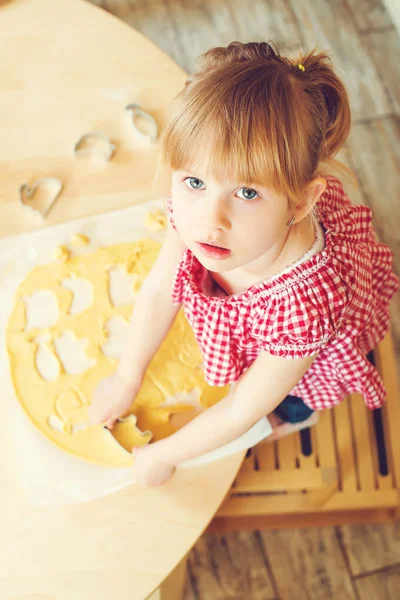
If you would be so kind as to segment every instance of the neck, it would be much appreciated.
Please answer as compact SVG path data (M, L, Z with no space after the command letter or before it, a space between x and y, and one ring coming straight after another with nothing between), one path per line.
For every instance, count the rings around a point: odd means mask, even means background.
M285 231L282 236L268 252L251 263L241 268L241 271L249 275L259 276L260 280L271 276L283 269L300 258L312 245L315 239L315 231L312 220L305 218L301 222L288 227L288 231Z

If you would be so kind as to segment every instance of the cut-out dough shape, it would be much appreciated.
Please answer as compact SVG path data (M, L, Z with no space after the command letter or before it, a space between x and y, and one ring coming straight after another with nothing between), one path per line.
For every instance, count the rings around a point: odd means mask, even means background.
M139 247L135 247L132 251L127 254L124 264L126 271L130 274L132 274L140 259L140 255L141 251Z
M84 348L88 345L88 340L78 340L69 330L60 336L54 339L54 346L59 359L66 373L71 374L77 374L85 372L95 364L95 360L90 359L86 356Z
M62 182L58 179L53 177L38 179L32 186L24 184L20 187L19 196L20 202L24 209L34 215L38 215L43 219L45 219L54 205L63 188Z
M151 231L162 231L166 229L167 223L167 217L166 213L158 209L147 214L145 222L145 227Z
M68 435L72 435L74 431L74 426L80 426L85 427L88 421L87 407L84 403L78 391L74 389L66 389L56 397L54 406L55 412L55 416L62 422L63 432Z
M56 323L59 317L59 311L56 296L51 292L47 290L40 290L33 293L32 295L24 297L26 308L26 323L25 330L27 331L38 328L39 329L45 329Z
M176 404L183 404L190 405L194 408L190 411L172 414L170 418L170 424L177 428L180 428L199 414L205 410L200 401L200 389L194 389L189 392L181 391L166 399L165 403L160 406L160 408Z
M116 149L116 146L110 142L109 138L105 135L100 133L88 133L81 136L74 148L75 156L80 157L98 159L105 161L109 161L112 157Z
M51 338L48 333L44 333L36 337L35 341L37 344L37 348L35 354L35 359L36 369L44 380L49 381L56 381L60 373L60 363L54 355L51 344Z
M51 261L32 270L17 290L16 301L7 326L6 342L10 371L17 399L34 425L50 440L65 451L89 461L108 466L131 466L134 459L102 425L89 426L85 410L92 400L94 390L100 380L113 374L116 368L116 359L103 354L101 347L105 344L104 325L116 317L129 321L133 305L112 305L108 293L109 275L107 270L112 264L135 276L142 283L156 260L160 247L159 243L148 238L140 241L100 248L93 252L74 255L66 262ZM132 446L137 446L146 442L147 430L153 434L151 442L172 434L177 430L179 418L192 419L199 409L197 403L205 408L214 404L228 393L228 387L208 387L198 366L201 362L201 353L182 310L180 311L166 338L149 365L139 391L128 412L137 417L137 437ZM44 341L57 359L56 343L64 336L75 341L71 351L75 358L77 345L87 363L93 361L93 366L80 373L64 373L60 356L60 376L55 380L45 380L39 373L35 362L36 338L45 333ZM42 330L25 330L27 312L24 299L37 298L43 293L52 299L56 310ZM70 314L71 292L60 284L65 280L82 278L92 286L93 302L82 312ZM49 307L45 305L45 315L49 316ZM183 346L185 350L182 362L181 354ZM195 401L190 398L195 393ZM82 347L82 341L88 344Z
M73 299L68 313L71 315L77 314L87 309L93 301L93 289L91 284L86 280L79 278L70 278L62 281L61 285L65 288L73 292Z
M69 249L66 246L62 245L58 247L57 247L54 254L56 260L65 261L69 260L71 253Z
M117 306L126 304L130 304L133 302L135 293L134 292L133 286L137 280L137 276L134 274L129 274L122 268L118 266L109 269L109 294L112 305Z
M101 350L107 357L119 358L122 350L123 345L128 329L128 322L121 317L113 317L105 324L105 332L107 339L106 343L102 345Z
M71 242L70 240L71 245L78 247L84 247L88 246L90 242L90 238L86 235L81 233L75 233L71 238Z
M133 103L126 106L125 110L131 113L132 120L132 124L135 130L140 137L152 143L156 143L159 133L158 124L152 115L144 110L137 104Z
M58 417L54 415L50 415L47 420L47 424L53 429L58 431L61 433L68 435L72 435L80 431L85 431L88 427L88 423L70 424L66 424Z
M138 427L142 430L148 430L153 432L154 436L154 441L167 437L173 433L177 429L171 424L171 419L173 415L184 413L189 413L194 416L193 406L189 404L166 406L161 406L149 408L146 406L135 402L132 407L132 414L136 415Z

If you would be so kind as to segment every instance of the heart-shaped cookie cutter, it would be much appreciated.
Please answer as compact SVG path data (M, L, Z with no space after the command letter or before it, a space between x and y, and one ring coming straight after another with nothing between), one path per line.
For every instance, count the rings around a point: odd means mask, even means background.
M112 157L116 149L116 145L112 144L109 138L105 134L92 132L83 134L75 145L74 152L77 157L83 157L100 158L109 161Z
M158 139L159 131L158 125L156 121L152 115L144 110L136 103L132 103L125 107L125 110L132 113L132 124L138 134L143 138L151 143L155 143ZM147 133L141 130L137 125L135 121L135 116L139 116L148 121L152 130L151 133Z
M46 177L38 180L31 186L24 184L20 187L19 194L19 201L24 209L34 215L39 215L42 219L46 218L53 207L56 200L60 194L63 188L62 182L58 179L54 177ZM40 191L46 192L47 200L44 208L34 206L32 202L35 200L35 194Z

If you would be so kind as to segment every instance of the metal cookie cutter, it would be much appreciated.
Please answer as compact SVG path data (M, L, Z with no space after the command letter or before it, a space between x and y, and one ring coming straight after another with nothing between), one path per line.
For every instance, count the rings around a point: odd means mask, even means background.
M125 110L132 112L132 124L138 134L143 138L152 143L154 143L157 141L159 133L159 129L156 121L153 116L149 113L145 111L137 104L133 103L126 106ZM150 132L139 128L135 120L135 119L138 116L148 121Z
M110 142L110 139L105 134L99 133L85 133L81 137L75 145L74 150L76 156L81 157L99 158L109 162L115 151L116 146Z
M32 186L24 184L20 187L19 194L19 200L23 208L27 211L33 214L38 215L43 219L45 219L54 205L63 188L62 182L58 179L54 177L38 179Z

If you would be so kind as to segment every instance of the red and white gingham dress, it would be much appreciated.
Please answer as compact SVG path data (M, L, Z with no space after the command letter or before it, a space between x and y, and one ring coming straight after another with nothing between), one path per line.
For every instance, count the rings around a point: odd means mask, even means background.
M224 297L209 296L203 293L201 283L205 278L206 270L189 249L186 249L177 269L174 281L172 301L183 305L185 313L203 353L205 379L210 385L220 386L237 381L263 349L273 355L290 359L302 358L318 353L317 357L300 381L289 393L301 398L313 410L330 408L339 403L351 392L361 392L369 409L379 408L385 400L386 393L381 377L365 356L386 335L390 322L389 305L392 297L399 288L400 279L392 272L393 253L386 245L379 243L371 224L372 216L371 209L365 206L352 206L339 180L332 176L327 176L328 185L317 206L317 215L325 233L325 248L288 272L274 276L252 286L245 292ZM174 226L172 206L169 201L169 219Z

